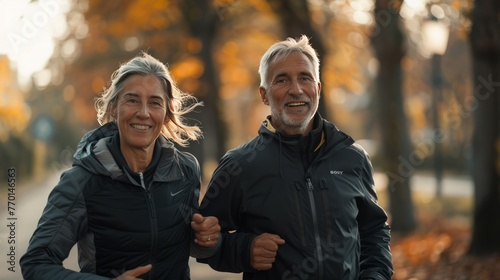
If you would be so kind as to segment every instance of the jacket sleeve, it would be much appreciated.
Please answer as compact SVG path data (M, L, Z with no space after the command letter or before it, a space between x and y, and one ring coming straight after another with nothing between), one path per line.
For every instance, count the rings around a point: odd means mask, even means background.
M205 263L215 270L225 272L231 272L235 273L246 272L257 272L250 264L250 246L252 241L256 235L251 233L235 232L231 233L227 232L221 232L222 238L222 242L219 250L209 258L202 259L198 257L197 261L201 263Z
M221 227L222 242L218 251L211 258L197 258L198 262L209 264L212 268L219 271L236 273L250 271L256 271L250 264L250 245L256 234L241 232L239 226L240 222L239 217L242 198L242 191L239 176L243 170L238 161L234 160L229 153L222 158L212 177L199 209L203 216L215 216L219 219L219 223Z
M192 236L190 246L190 256L194 258L207 258L213 255L220 249L222 242L222 236L220 236L216 245L212 247L210 247L202 246L194 242L194 236Z
M190 256L194 258L207 258L213 255L220 249L222 242L222 235L215 246L211 247L202 246L194 242L195 234L194 230L191 230L190 252ZM199 164L196 158L191 155L193 163L195 164L195 171L194 175L197 179L197 183L194 189L193 193L194 198L192 200L193 204L189 207L192 209L188 218L191 219L192 215L196 212L199 206L198 201L199 203L199 199L201 180L201 172Z
M358 222L361 242L360 271L360 279L371 278L379 280L387 280L391 279L393 272L392 256L390 250L390 227L387 222L387 214L378 204L376 192L374 188L373 172L373 168L367 154L363 151L364 153L361 173L364 190L366 194L362 202L359 206Z
M63 173L59 182L49 195L48 201L43 212L36 229L31 238L28 247L27 252L21 257L20 262L23 278L27 280L33 279L40 280L46 279L55 280L59 279L64 280L90 279L95 280L108 278L86 273L80 273L63 268L62 261L67 258L71 249L83 234L86 230L87 224L86 212L82 192L83 184L86 180L84 175L81 171L73 172L78 168L74 167Z

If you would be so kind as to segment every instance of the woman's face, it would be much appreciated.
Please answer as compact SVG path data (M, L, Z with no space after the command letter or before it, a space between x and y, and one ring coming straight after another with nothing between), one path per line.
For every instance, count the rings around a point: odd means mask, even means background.
M123 82L123 89L118 94L117 106L112 113L116 119L120 135L120 145L123 153L132 150L140 149L145 150L152 149L156 140L159 136L164 123L168 121L166 118L167 108L167 95L162 86L161 82L157 77L150 75L146 76L138 75L132 75Z

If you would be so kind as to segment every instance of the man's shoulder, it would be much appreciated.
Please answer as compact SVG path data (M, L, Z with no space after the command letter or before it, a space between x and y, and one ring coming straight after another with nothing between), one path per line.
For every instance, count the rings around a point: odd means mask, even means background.
M236 161L239 161L248 157L249 156L255 157L260 152L262 152L269 148L270 140L266 140L263 136L259 135L248 141L226 152L224 158L229 158Z

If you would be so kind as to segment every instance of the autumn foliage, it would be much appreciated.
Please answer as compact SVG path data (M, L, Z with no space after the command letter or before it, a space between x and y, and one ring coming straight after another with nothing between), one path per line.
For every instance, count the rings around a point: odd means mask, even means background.
M470 280L487 280L500 279L500 255L486 256L482 257L467 255L471 232L470 229L469 221L463 218L454 218L448 219L442 218L438 218L434 215L426 214L420 217L421 227L414 233L410 235L404 236L393 234L391 248L393 256L393 261L395 269L394 280L453 280L457 279Z

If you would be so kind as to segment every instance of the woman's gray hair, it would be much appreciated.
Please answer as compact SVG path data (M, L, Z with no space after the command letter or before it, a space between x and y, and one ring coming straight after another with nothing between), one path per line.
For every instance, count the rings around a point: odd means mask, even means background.
M195 125L192 126L185 123L184 115L192 111L197 107L203 105L193 96L183 92L178 88L167 67L161 62L149 54L142 52L142 53L123 64L111 75L111 79L109 85L96 100L95 105L97 112L97 119L100 125L114 121L114 117L110 114L115 107L116 109L119 94L123 88L125 80L132 75L140 75L144 76L153 75L159 79L167 96L166 116L167 120L163 125L161 132L162 135L181 146L187 146L189 140L196 140L202 137L201 129Z
M292 38L288 38L285 40L276 43L271 46L266 52L261 59L258 71L260 75L260 86L267 90L268 88L267 74L270 63L274 60L286 58L290 53L294 52L298 52L304 54L312 63L314 69L314 73L313 73L315 81L318 82L320 78L319 73L319 66L320 62L316 52L309 43L309 39L306 35L302 35L298 41Z

